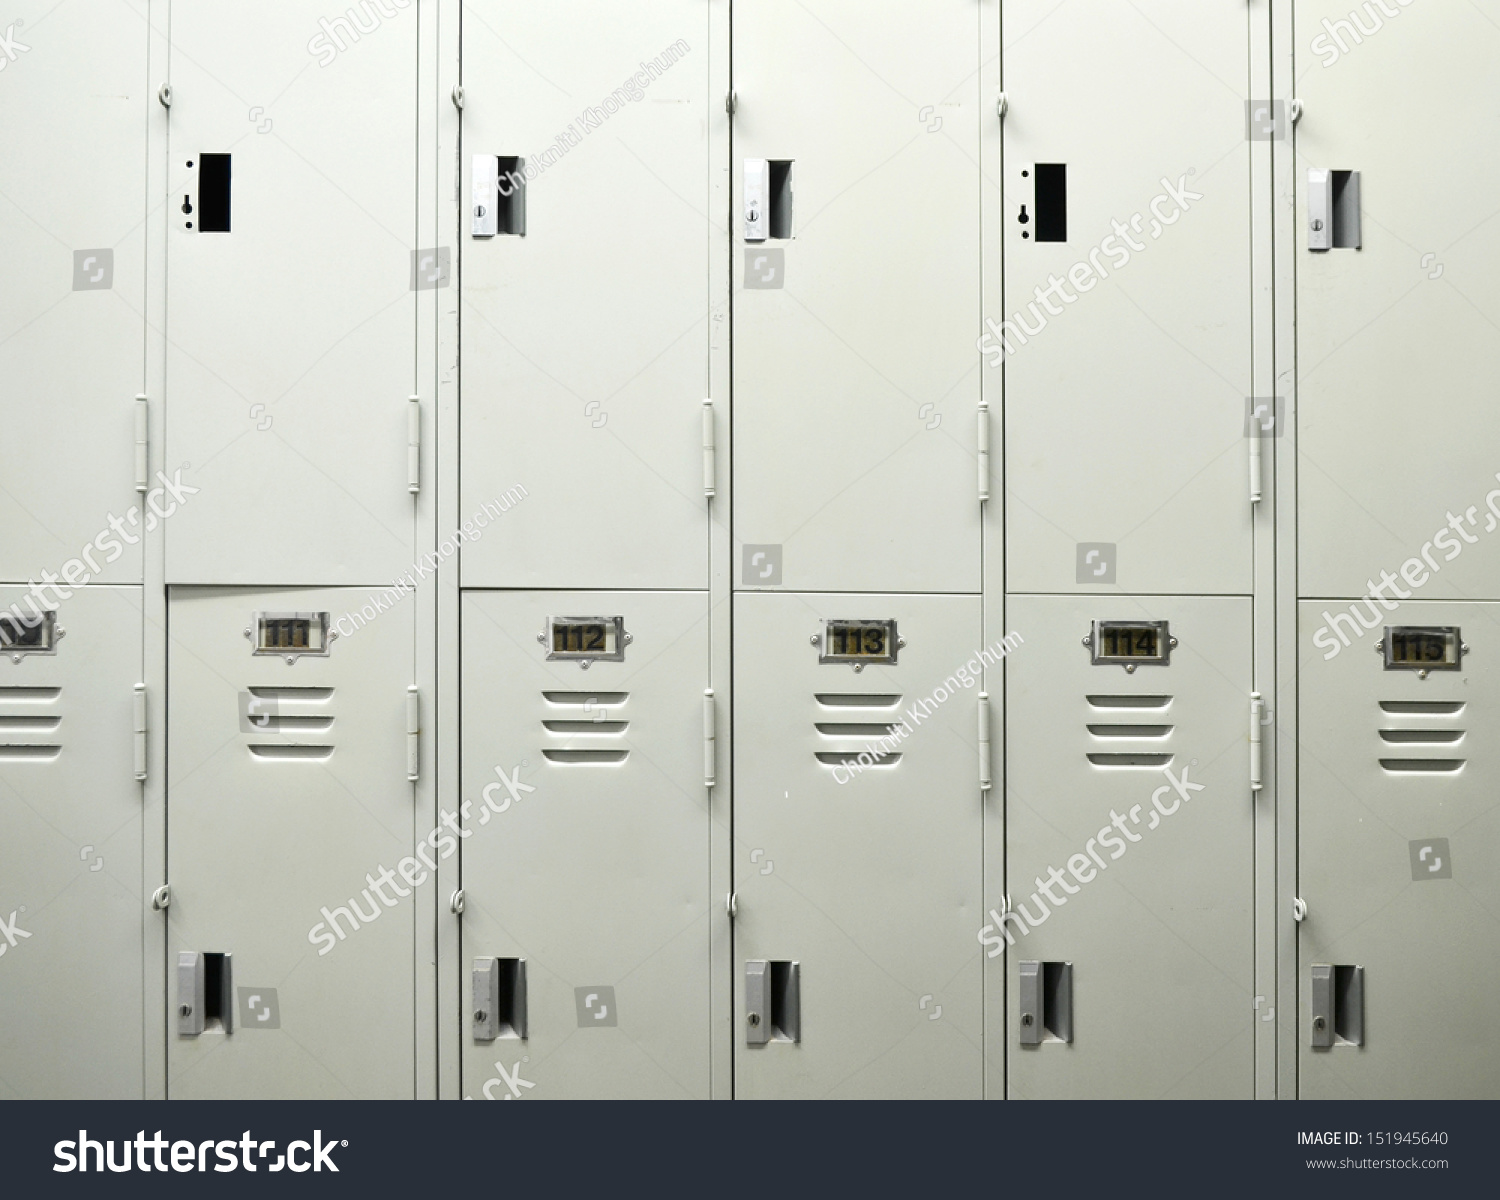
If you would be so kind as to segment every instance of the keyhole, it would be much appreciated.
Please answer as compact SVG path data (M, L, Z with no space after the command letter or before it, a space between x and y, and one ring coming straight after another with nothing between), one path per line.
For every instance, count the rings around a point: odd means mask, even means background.
M193 210L190 201L190 196L185 194L182 208L182 212L189 215Z
M1018 222L1023 225L1026 225L1030 220L1026 207L1023 202L1018 218Z

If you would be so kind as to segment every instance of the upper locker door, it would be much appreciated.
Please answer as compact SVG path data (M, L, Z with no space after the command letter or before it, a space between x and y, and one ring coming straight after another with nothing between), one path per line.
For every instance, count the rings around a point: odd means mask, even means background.
M734 6L733 234L735 539L740 543L779 547L786 586L807 589L973 592L980 588L980 510L976 454L980 367L973 334L980 321L980 73L979 10L972 0L910 0L878 6L843 0L808 5L792 0L761 0Z
M0 1043L0 1096L10 1100L143 1098L143 925L152 916L142 898L141 761L132 752L133 690L141 668L140 587L81 587L37 629L33 649L12 645L0 654L0 918L10 931L0 938L0 1007L7 1031ZM14 603L26 618L34 614L21 588L0 588L0 632L15 633Z
M1500 426L1493 385L1500 369L1500 220L1495 216L1500 160L1490 149L1500 98L1500 2L1401 6L1396 17L1339 0L1297 0L1297 88L1306 108L1296 128L1296 236L1300 595L1357 597L1408 559L1425 554L1436 570L1421 592L1429 598L1500 597L1500 557L1488 551L1459 556L1462 547L1495 528L1483 498L1495 485L1494 447ZM1322 232L1309 228L1330 198L1328 250L1310 248ZM1392 80L1405 80L1399 104L1379 102Z
M1493 1034L1500 983L1500 805L1495 801L1500 755L1500 605L1483 602L1408 602L1382 620L1372 600L1376 624L1365 642L1344 647L1324 628L1330 612L1350 622L1347 610L1312 600L1301 605L1298 894L1308 906L1298 932L1298 1095L1310 1099L1500 1099L1500 1049ZM1334 969L1338 987L1331 1003L1314 976L1319 967ZM1371 650L1392 639L1392 627L1407 627L1386 653ZM1362 972L1357 996L1348 989L1356 968ZM1451 651L1440 654L1451 630Z
M432 865L455 849L417 823L411 776L408 691L413 675L413 605L400 606L334 642L319 634L321 613L333 622L369 596L355 589L265 591L173 588L169 599L168 750L170 905L168 912L168 1088L171 1098L413 1099L414 1092L414 944L418 905L432 912ZM205 961L202 1020L182 1012L181 955L228 956Z
M167 468L181 469L199 492L167 525L167 578L178 583L370 584L390 579L413 559L413 508L408 453L418 288L447 286L439 249L420 247L415 241L417 16L413 6L384 19L370 7L350 10L371 25L361 33L348 15L323 20L297 0L231 7L208 0L175 0L173 6L168 169Z
M464 5L464 210L462 218L462 511L472 514L519 482L529 497L463 553L465 586L706 587L708 516L703 447L711 336L726 323L725 299L710 292L710 254L723 254L723 218L710 201L709 136L723 136L723 97L709 97L709 9L707 0L660 0L626 5L600 0L471 0Z
M974 596L842 595L743 593L736 597L735 814L735 1013L736 1095L745 1098L979 1098L983 1093L982 960L975 935L980 925L983 847L978 702L982 679L980 601ZM853 661L819 661L849 651L853 636L871 656L856 672ZM868 625L859 635L849 633L850 620Z
M1248 770L1252 602L1236 597L1023 597L1012 599L1008 616L1027 641L1007 660L1007 883L1010 915L992 896L983 933L993 988L1004 964L1009 1011L1008 1094L1013 1098L1252 1098L1256 1015L1253 1002L1254 799ZM1136 623L1137 635L1106 627L1095 643L1095 622ZM1037 991L1029 995L1025 964L1035 966ZM1095 663L1094 646L1117 661ZM1144 622L1166 622L1152 639Z
M1245 110L1248 58L1246 6L1155 0L1126 4L1057 4L1052 0L1007 0L1004 9L1004 81L1009 106L1004 125L1005 312L989 314L981 340L989 366L1006 370L1008 591L1077 591L1083 555L1095 548L1121 591L1247 593L1252 575L1247 399L1251 386L1249 161Z
M133 542L113 544L113 562L100 551L94 582L138 582L141 576L139 497L134 488L135 399L143 384L146 136L148 120L157 111L146 91L149 25L130 4L59 5L29 4L8 13L16 49L4 72L0 151L6 176L0 203L0 244L5 247L4 287L0 289L0 378L3 382L5 434L0 444L0 580L22 581L59 567L106 530L110 516L137 527Z
M704 688L708 678L707 599L705 592L567 592L465 593L464 602L463 957L467 990L476 961L503 960L513 985L505 1010L464 1025L464 1095L498 1099L520 1090L500 1082L521 1072L535 1098L706 1098L710 1093L710 934L726 919L722 896L709 895L710 809L705 779ZM490 1009L482 988L465 1013ZM591 644L610 641L602 655Z

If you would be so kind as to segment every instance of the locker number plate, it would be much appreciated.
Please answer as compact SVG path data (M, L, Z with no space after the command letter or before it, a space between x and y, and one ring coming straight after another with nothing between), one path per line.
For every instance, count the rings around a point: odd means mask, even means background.
M897 623L894 619L882 620L845 620L825 619L821 635L813 640L819 644L819 663L850 663L860 666L871 663L896 665L899 648L903 644L897 633Z
M1093 665L1123 665L1130 671L1139 665L1169 665L1171 649L1177 645L1177 640L1170 635L1167 621L1094 621L1090 635L1084 639L1084 644L1090 648Z
M15 616L0 616L0 653L12 656L18 663L21 655L55 654L57 636L61 631L56 627L56 611L46 611L33 623Z
M547 630L537 638L548 646L547 660L579 661L585 664L595 661L619 662L624 660L625 647L632 637L624 629L622 616L607 617L548 617Z
M330 614L326 612L259 612L254 615L253 626L245 632L252 640L252 654L259 656L280 656L291 658L304 655L328 656L330 640L329 632Z
M1460 670L1464 648L1459 627L1385 627L1383 639L1378 648L1383 651L1385 670Z

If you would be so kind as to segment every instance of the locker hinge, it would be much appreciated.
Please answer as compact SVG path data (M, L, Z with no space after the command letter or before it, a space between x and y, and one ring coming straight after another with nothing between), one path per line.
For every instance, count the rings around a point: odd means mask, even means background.
M737 915L737 893L731 892L726 895L726 912L732 921Z
M1257 430L1252 427L1252 433L1249 439L1249 467L1250 501L1253 505L1262 501L1262 440Z
M465 907L465 898L463 889L458 889L451 894L449 904L450 912L456 915L461 915Z
M143 495L148 489L149 483L149 402L146 394L138 394L135 398L135 415L134 419L135 437L134 454L135 490Z
M1002 91L998 93L996 107L997 117L1003 120L1008 110L1008 98L1006 92Z
M407 775L408 782L416 782L419 778L420 746L420 694L416 685L412 685L407 688L406 705L407 751L406 755Z
M726 94L725 108L728 115L733 117L737 109L737 92L731 91Z
M978 497L981 503L990 500L990 416L987 402L981 400L978 411L977 439L978 481Z
M978 698L978 738L979 760L979 783L981 791L987 791L992 789L991 764L991 728L989 699L987 692L980 692Z
M705 787L711 789L716 785L716 702L713 689L705 689L704 698L704 769Z
M420 489L421 412L420 396L413 395L409 397L408 416L408 491L416 495Z
M713 498L716 494L716 466L715 417L712 399L704 399L703 404L703 481L705 497Z
M151 904L154 911L164 911L169 908L171 902L170 885L162 885L152 894Z
M1250 709L1250 784L1252 792L1262 791L1262 716L1264 709L1264 702L1259 692L1252 692Z
M134 745L134 779L139 782L145 782L147 778L147 692L145 683L137 683L134 687L133 703Z

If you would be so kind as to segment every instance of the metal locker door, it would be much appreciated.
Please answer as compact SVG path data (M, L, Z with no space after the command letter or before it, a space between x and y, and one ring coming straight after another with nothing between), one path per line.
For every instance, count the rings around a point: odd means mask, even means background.
M1460 552L1496 528L1485 497L1496 487L1492 448L1500 431L1491 382L1500 371L1500 224L1491 219L1500 182L1500 160L1486 151L1500 87L1492 66L1500 49L1500 11L1492 4L1400 7L1398 20L1337 0L1296 0L1297 76L1305 111L1296 128L1299 576L1303 596L1360 596L1385 571L1421 554L1436 568L1421 594L1427 599L1500 598L1500 562L1491 551ZM1331 249L1311 250L1314 198L1330 200ZM1412 84L1402 102L1385 111L1370 96L1396 77Z
M705 785L705 687L708 681L708 601L704 592L466 592L463 598L463 985L471 1003L464 1025L464 1095L480 1098L707 1098L710 1092L710 936L724 919L723 897L709 895L710 792ZM472 980L495 960L516 984L488 1002Z
M1253 987L1253 821L1256 802L1250 774L1251 604L1247 597L1013 597L1008 616L1025 643L1008 665L1007 876L1009 898L990 896L983 930L990 994L1006 980L1009 1094L1011 1098L1252 1098L1256 1008Z
M981 922L982 814L978 653L984 645L978 596L763 594L736 597L735 826L736 1093L745 1098L980 1098L983 1078L982 961L974 934ZM819 662L827 650L848 649L850 622L894 621L896 663L882 666L877 655L857 673L848 661ZM897 740L887 731L902 722L910 731ZM890 651L893 638L882 635L874 649Z
M335 621L367 598L353 589L275 590L173 588L169 597L168 773L169 959L168 1090L172 1098L414 1098L414 939L418 903L431 913L432 884L420 864L442 848L417 821L412 782L413 607L399 605L346 637L330 638L321 617ZM195 980L204 989L201 1004L191 995Z
M711 197L710 141L724 134L723 95L710 96L709 4L704 0L656 0L624 6L604 0L569 0L539 5L513 0L470 0L464 6L464 116L462 510L468 515L520 482L531 496L464 553L466 586L704 587L707 581L708 511L704 462L710 343L727 339L727 296L711 293L710 256L725 254L722 218ZM716 397L727 430L728 396Z
M409 469L418 291L448 283L436 263L418 270L420 258L446 253L420 246L415 217L417 20L415 7L324 19L296 0L276 0L249 8L196 0L175 0L172 11L167 327L167 465L190 463L200 494L172 518L167 531L167 578L176 583L371 584L391 579L413 559L413 472ZM431 395L421 422L432 428ZM373 21L362 34L352 22Z
M1060 6L1041 0L1007 0L1005 10L1004 312L988 314L980 339L989 372L1005 367L1008 591L1069 592L1097 583L1116 584L1121 592L1249 593L1252 583L1250 443L1246 436L1251 380L1250 190L1245 95L1249 47L1245 6L1205 6L1186 0ZM1082 563L1091 549L1110 568L1097 579Z
M981 363L973 343L980 320L981 219L980 126L994 117L993 100L979 97L980 62L993 54L979 43L976 6L968 0L925 0L883 5L875 20L868 5L846 0L809 6L792 0L761 0L733 11L735 114L732 125L736 538L753 545L778 547L785 586L801 589L977 591L980 583L980 510L976 433Z
M1299 1096L1323 1099L1500 1099L1500 1056L1494 1037L1500 961L1500 809L1495 802L1500 678L1494 667L1500 648L1500 604L1480 602L1410 602L1387 614L1364 642L1346 646L1320 635L1333 603L1309 600L1301 605L1298 894L1307 908L1298 928ZM1332 973L1332 987L1315 979L1315 973Z
M0 1094L9 1099L143 1098L143 922L149 917L142 895L141 773L145 762L134 750L135 690L141 667L141 599L138 587L93 586L79 589L39 625L17 629L15 611L34 616L21 588L0 588L0 794L0 1010L6 1014L7 1036L0 1044Z
M0 444L0 580L32 580L44 569L55 571L100 537L92 582L140 582L139 516L132 541L115 541L107 528L111 518L130 523L130 508L142 502L136 491L137 397L144 379L145 179L147 125L156 101L146 94L149 25L129 5L54 6L26 25L12 11L6 25L5 119L0 126L0 161L5 162L5 202L0 204L0 245L6 246L5 287L0 292L0 379L4 379L6 433Z

